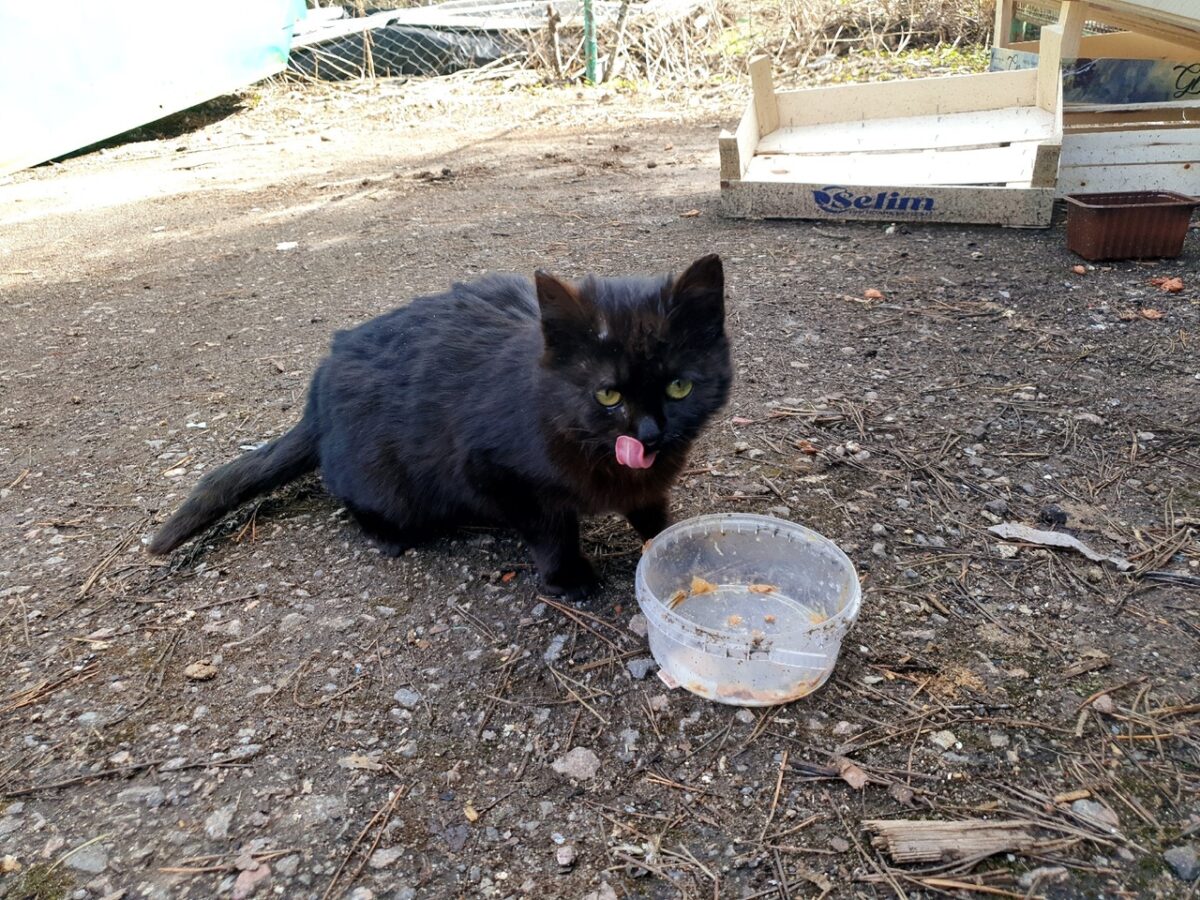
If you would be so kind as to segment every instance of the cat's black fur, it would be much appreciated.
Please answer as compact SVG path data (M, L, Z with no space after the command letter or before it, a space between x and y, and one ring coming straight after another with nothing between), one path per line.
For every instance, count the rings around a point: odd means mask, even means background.
M691 443L726 400L731 381L730 353L724 329L724 280L721 259L713 254L694 262L680 278L588 278L572 284L538 271L534 281L516 275L493 275L414 302L335 336L331 352L315 372L302 421L285 435L209 473L149 544L151 552L165 554L248 499L319 467L327 487L386 553L397 554L439 527L467 522L504 523L518 530L531 546L546 592L578 598L595 586L595 576L578 543L578 515L619 511L645 539L668 524L668 490L682 468ZM613 445L625 433L658 454L651 468L636 469L618 465ZM692 392L680 401L667 398L666 387L674 378L691 380ZM600 388L620 391L624 401L611 410L594 397Z

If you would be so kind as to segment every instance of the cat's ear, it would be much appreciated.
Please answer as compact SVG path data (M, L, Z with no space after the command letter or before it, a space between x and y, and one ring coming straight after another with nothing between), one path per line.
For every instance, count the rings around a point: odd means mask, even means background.
M593 311L591 305L576 287L542 270L535 272L536 295L540 310L543 333L546 349L560 354L579 342L582 336L588 333L591 324Z
M671 293L670 316L672 327L688 335L704 340L716 339L724 330L724 278L723 267L720 257L715 254L709 254L693 262L686 271L675 280Z

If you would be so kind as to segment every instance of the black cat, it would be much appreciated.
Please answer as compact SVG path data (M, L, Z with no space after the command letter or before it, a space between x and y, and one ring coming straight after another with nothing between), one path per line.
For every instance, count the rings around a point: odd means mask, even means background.
M319 467L326 485L386 554L396 555L438 527L467 522L503 523L517 529L531 546L546 593L580 599L597 584L593 568L579 548L578 515L619 511L646 540L668 524L668 490L683 466L692 441L727 399L731 378L730 351L724 329L724 277L720 257L710 254L693 263L679 278L596 278L567 283L539 270L534 281L516 275L494 275L424 298L335 336L330 354L315 371L302 421L285 435L205 475L192 495L149 543L151 553L165 554L242 503Z

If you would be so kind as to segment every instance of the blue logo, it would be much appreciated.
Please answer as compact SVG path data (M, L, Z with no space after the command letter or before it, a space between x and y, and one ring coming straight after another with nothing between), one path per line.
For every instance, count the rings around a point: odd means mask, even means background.
M934 199L929 197L905 196L896 191L882 191L875 194L855 194L849 189L839 186L828 186L822 190L812 190L814 201L821 210L828 213L837 214L853 210L857 212L874 213L900 212L921 213L934 212Z

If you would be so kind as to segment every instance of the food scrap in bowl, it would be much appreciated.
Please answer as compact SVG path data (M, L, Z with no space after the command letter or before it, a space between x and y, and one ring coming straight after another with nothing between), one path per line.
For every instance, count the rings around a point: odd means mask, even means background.
M774 585L759 583L749 584L748 590L754 593L767 594L776 592L779 589Z
M690 589L690 594L694 596L714 592L718 589L716 585L697 576L693 576Z

